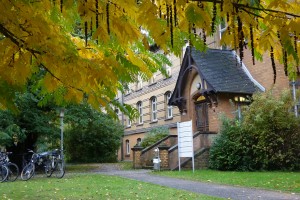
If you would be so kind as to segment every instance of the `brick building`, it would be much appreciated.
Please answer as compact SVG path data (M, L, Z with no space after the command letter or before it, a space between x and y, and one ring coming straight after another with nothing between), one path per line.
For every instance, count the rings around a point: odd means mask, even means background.
M262 92L273 89L273 94L277 95L281 91L290 87L290 82L284 72L283 67L277 63L276 72L276 83L272 82L274 78L271 60L268 55L264 55L263 61L252 64L251 52L245 49L242 64L234 51L228 50L221 50L218 45L219 38L216 36L209 38L207 42L209 49L205 54L188 47L183 49L182 57L169 56L173 66L167 69L170 77L165 77L160 73L155 74L153 78L146 82L141 80L130 86L130 90L121 99L126 103L138 109L140 116L136 121L132 122L120 112L119 117L125 127L125 131L122 143L122 147L119 152L119 159L124 160L133 161L132 148L142 140L151 128L163 125L169 127L171 135L177 135L177 122L193 120L193 132L198 135L199 139L198 149L209 147L214 137L218 132L220 123L219 117L222 113L228 116L238 116L240 111L240 106L245 105L249 96L256 92Z
M180 114L178 110L168 105L169 98L170 98L175 86L180 68L181 58L170 55L169 58L173 65L167 68L168 77L165 76L160 72L155 73L153 77L148 81L144 81L140 78L138 83L130 84L129 89L123 96L123 102L134 107L139 111L140 115L136 121L130 121L128 117L120 113L119 118L124 125L125 131L122 143L123 143L122 148L119 153L119 160L133 160L131 148L141 141L150 130L155 127L162 126L166 126L170 129L170 134L177 134L176 124L180 119ZM119 99L122 99L121 94Z

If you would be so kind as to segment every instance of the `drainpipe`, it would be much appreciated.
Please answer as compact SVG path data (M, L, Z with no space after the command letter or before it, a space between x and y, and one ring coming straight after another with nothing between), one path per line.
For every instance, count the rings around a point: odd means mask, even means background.
M124 133L121 139L121 161L125 160L124 159L124 152L123 145ZM124 95L122 91L121 96L121 103L123 107L124 101ZM123 129L124 127L124 113L123 111L121 117L122 123Z
M297 106L297 102L296 93L295 80L293 80L292 83L293 98L294 102L294 112L296 117L298 117L298 112L297 109L298 111Z

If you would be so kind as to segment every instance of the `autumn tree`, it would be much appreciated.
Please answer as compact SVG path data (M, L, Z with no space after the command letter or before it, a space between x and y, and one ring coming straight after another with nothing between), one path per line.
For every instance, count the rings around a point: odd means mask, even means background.
M268 53L273 64L275 78L275 59L284 64L286 73L292 78L298 70L300 50L299 44L300 30L300 3L296 0L159 0L62 0L58 1L52 0L35 1L31 0L1 0L0 31L0 107L12 107L12 100L16 91L22 91L29 77L41 70L45 72L44 76L36 84L36 89L41 90L41 95L50 96L55 99L58 105L68 101L79 102L85 97L93 107L103 107L110 111L113 104L120 107L123 112L128 111L129 107L123 107L114 100L118 90L123 91L127 83L135 81L139 74L145 79L150 77L153 72L163 69L164 64L169 62L163 55L149 51L151 45L157 45L165 54L172 53L179 55L181 48L187 40L198 49L205 50L205 39L216 32L221 23L223 28L221 43L238 51L243 59L243 49L247 44L252 50L253 62L264 53Z

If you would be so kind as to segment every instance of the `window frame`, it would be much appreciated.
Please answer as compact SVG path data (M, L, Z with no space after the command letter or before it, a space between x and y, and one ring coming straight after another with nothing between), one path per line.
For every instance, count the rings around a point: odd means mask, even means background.
M131 127L131 121L129 117L127 117L127 127Z
M138 101L140 102L137 102L137 107L139 114L138 120L138 124L143 124L143 110L142 101Z
M157 113L158 115L157 106L157 97L154 96L150 98L151 114L151 121L153 122L158 121L158 118Z
M151 85L155 83L156 81L156 74L153 74L151 78L149 80L149 85Z
M128 139L125 141L126 147L126 155L130 155L130 141Z
M169 91L165 93L165 106L166 110L165 108L166 119L171 119L173 116L173 106L169 105L168 104L169 101L172 95L173 94Z
M136 86L136 90L139 90L143 88L143 81L141 76L139 74L137 79Z

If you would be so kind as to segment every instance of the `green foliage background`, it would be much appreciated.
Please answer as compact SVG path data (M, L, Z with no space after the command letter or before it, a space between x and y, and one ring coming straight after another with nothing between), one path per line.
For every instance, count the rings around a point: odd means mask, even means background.
M159 126L159 127L152 128L142 141L141 144L141 146L145 148L152 145L158 141L169 135L169 131L168 127L163 126Z
M108 115L101 113L93 109L86 104L80 104L82 105L71 106L68 108L67 113L65 120L68 125L67 129L65 133L65 143L66 157L68 161L73 162L84 162L88 163L95 162L113 162L117 161L117 150L119 149L123 132L123 126L122 126Z
M53 105L49 104L42 107L38 105L39 100L37 96L29 92L23 93L18 93L16 97L15 104L18 111L4 110L0 110L0 146L7 147L14 147L14 140L16 139L18 143L18 146L23 145L24 149L33 147L30 145L34 145L38 151L42 151L49 148L56 148L59 143L57 140L59 140L60 131L56 124L57 116L56 109Z
M271 92L262 94L254 95L252 104L243 111L243 121L239 121L222 118L223 125L219 135L214 141L210 151L210 168L221 170L296 170L300 169L300 135L299 118L296 118L292 111L293 102L289 91L284 91L279 98L275 98Z

